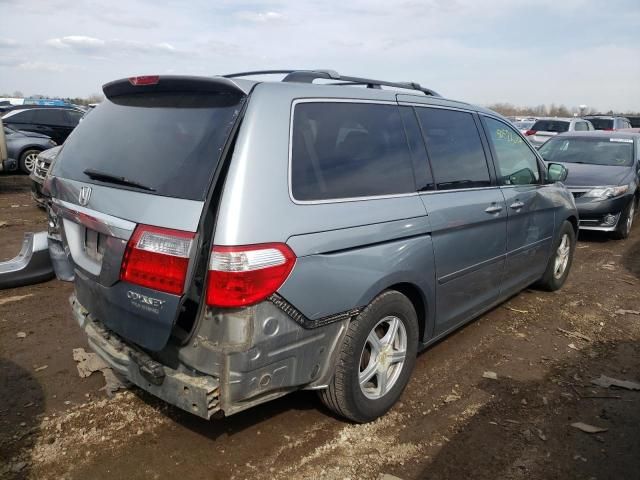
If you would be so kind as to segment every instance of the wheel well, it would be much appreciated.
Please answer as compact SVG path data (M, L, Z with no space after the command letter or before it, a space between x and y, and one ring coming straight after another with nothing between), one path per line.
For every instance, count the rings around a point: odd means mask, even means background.
M566 220L568 221L572 224L574 231L576 234L577 236L578 230L578 220L575 216L571 216Z
M417 315L419 327L419 338L421 342L424 337L426 325L426 305L420 290L414 285L410 283L399 283L388 288L388 290L395 290L403 294L410 300L413 305Z
M23 148L20 152L18 159L21 159L24 154L25 153L30 150L39 151L37 152L42 152L43 150L42 148L34 146L30 146Z

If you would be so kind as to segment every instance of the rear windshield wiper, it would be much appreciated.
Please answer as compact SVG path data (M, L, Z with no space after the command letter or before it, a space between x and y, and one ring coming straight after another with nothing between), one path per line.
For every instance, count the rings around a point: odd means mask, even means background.
M102 182L117 184L136 188L148 191L155 191L155 189L140 183L133 181L121 176L118 176L92 169L86 169L82 172L93 180L104 181Z

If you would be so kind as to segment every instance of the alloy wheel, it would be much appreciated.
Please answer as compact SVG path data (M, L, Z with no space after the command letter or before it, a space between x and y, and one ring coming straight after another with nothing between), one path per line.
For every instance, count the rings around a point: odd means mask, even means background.
M564 274L569 261L569 259L571 248L571 242L568 234L565 233L562 237L561 241L558 247L556 252L556 256L554 266L554 277L557 279L561 278Z
M635 201L633 200L632 199L629 211L627 217L626 222L626 226L627 234L630 233L635 213Z
M38 154L37 152L32 152L34 153L29 153L24 159L24 165L30 174L34 169L36 162Z
M401 374L407 353L407 332L403 323L397 316L388 316L379 321L368 335L360 357L359 382L362 393L369 399L379 399L391 390Z

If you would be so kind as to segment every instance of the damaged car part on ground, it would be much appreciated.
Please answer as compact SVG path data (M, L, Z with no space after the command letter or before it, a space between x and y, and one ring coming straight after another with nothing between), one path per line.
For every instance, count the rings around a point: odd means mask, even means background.
M12 288L46 281L54 278L54 272L50 259L46 232L25 233L21 250L16 257L8 261L0 262L0 289Z
M92 348L112 367L140 387L202 418L234 413L301 388L319 390L323 402L335 412L358 423L373 420L391 409L409 380L417 352L534 282L551 291L560 288L569 274L578 222L574 199L561 183L568 171L561 164L545 168L541 158L517 130L494 112L444 98L414 83L397 83L343 76L331 71L278 71L286 76L282 82L258 82L245 79L250 73L223 77L146 76L116 81L104 86L105 100L71 135L45 182L50 192L60 240L49 237L75 274L74 316L87 334ZM136 138L136 142L110 142L103 131L113 132L108 138ZM317 79L339 83L335 85L312 84Z

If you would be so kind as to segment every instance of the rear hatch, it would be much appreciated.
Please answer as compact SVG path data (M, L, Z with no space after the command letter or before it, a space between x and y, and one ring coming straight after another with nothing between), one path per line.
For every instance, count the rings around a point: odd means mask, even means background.
M89 312L118 334L149 350L161 350L167 342L180 315L193 315L201 293L194 280L202 236L199 230L205 206L221 168L223 156L240 116L248 92L229 79L219 78L174 77L138 77L105 84L105 100L82 121L66 142L53 167L47 184L52 196L64 247L69 252L75 271L75 283L78 300Z
M538 145L540 145L544 143L552 137L569 130L570 122L557 120L538 120L525 134L531 143Z

